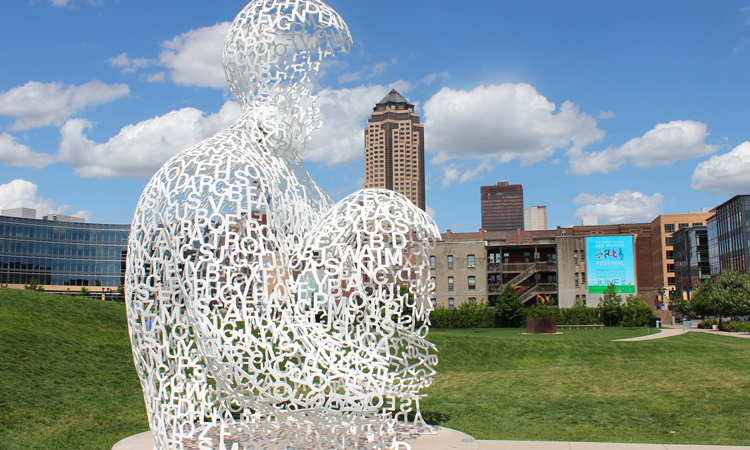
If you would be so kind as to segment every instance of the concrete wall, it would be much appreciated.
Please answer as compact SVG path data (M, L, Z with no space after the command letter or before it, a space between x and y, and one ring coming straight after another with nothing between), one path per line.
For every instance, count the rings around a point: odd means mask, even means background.
M587 293L587 285L585 281L585 275L582 278L581 274L586 272L585 250L586 246L585 237L571 236L558 236L556 239L557 244L558 278L558 303L561 308L569 308L575 305L576 296L580 296L581 301L585 298L585 306L595 306L598 304L600 295ZM576 274L578 274L578 286L575 285ZM577 262L575 257L576 253L578 255Z
M438 242L433 252L435 259L435 269L430 270L430 276L435 278L435 292L433 296L436 300L437 306L449 308L450 304L449 299L454 298L453 306L457 307L463 303L468 302L470 298L475 298L478 303L481 299L487 301L486 285L487 275L485 248L485 241L470 241L468 242ZM475 289L469 289L468 277L474 276L476 280ZM473 268L468 266L468 255L474 255L475 263ZM453 269L448 268L448 255L453 255ZM454 281L453 290L449 290L449 277L453 277Z

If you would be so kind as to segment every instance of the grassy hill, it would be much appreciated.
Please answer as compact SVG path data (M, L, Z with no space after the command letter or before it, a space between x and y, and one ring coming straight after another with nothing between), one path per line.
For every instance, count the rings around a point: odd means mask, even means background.
M140 386L133 364L127 329L124 304L35 292L0 289L0 450L59 449L109 449L120 439L148 429Z
M614 339L644 335L647 330L618 328L602 330L565 330L563 335L522 335L520 329L432 330L429 338L439 347L438 373L421 406L429 422L461 430L481 439L550 440L750 445L750 430L745 409L750 402L750 340L701 334L640 342L610 342ZM140 386L132 362L123 304L34 292L0 289L0 450L109 449L117 440L148 429Z

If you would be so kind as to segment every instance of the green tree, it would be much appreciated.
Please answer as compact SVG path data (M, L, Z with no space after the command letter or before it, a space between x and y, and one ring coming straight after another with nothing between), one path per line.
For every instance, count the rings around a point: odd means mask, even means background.
M518 294L516 293L515 289L510 283L506 283L502 291L495 302L495 306L497 317L497 323L499 327L520 327L524 318L523 305Z
M610 327L616 325L620 322L621 314L622 298L617 292L614 284L610 282L604 292L604 296L599 304L600 313L602 320L605 324L608 323Z
M646 326L651 318L656 317L652 309L637 295L630 294L626 298L626 303L622 308L622 325L628 327L635 327Z
M89 295L90 291L84 286L82 286L80 291L79 294L80 296L84 297Z
M669 305L670 309L679 313L685 315L692 311L691 303L686 300L683 295L679 294L675 291L671 291L669 298Z
M689 304L691 310L702 315L714 315L719 317L721 324L721 318L750 314L750 275L733 272L723 272L715 282L704 282L698 287Z

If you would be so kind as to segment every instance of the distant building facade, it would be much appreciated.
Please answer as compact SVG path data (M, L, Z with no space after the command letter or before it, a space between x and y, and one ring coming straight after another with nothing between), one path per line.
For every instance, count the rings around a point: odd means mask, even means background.
M711 219L707 232L711 256L711 273L716 276L724 271L732 271L746 274L750 269L750 195L737 195L714 208L715 215Z
M673 240L673 234L680 229L706 225L706 221L712 214L708 212L697 212L681 214L667 214L657 216L651 223L652 255L654 280L653 285L659 291L660 303L668 303L669 292L676 290L675 264Z
M375 106L365 131L365 188L377 188L393 190L404 195L420 208L425 211L424 127L420 122L420 115L414 112L414 105L410 103L394 89Z
M522 230L492 232L481 230L475 233L453 233L448 230L443 236L444 240L437 243L431 263L431 276L435 282L435 297L437 306L456 307L473 297L478 301L483 298L492 306L505 285L510 283L526 306L538 304L557 304L561 307L571 307L575 305L597 306L602 295L602 286L591 285L590 274L597 276L591 261L597 257L595 250L593 255L587 250L610 238L617 238L628 245L618 245L616 256L620 257L620 249L624 250L625 260L631 267L630 279L623 282L623 299L629 290L638 295L650 306L655 307L656 293L653 283L650 223L631 224L560 228L549 230L526 231ZM469 287L472 281L469 277L474 277L474 288ZM478 263L484 257L485 265Z
M108 288L113 290L124 283L125 266L129 225L90 224L79 218L57 215L46 216L47 220L36 219L36 210L24 208L29 211L3 210L0 216L0 284L6 284L12 287L21 288L35 279L49 291L64 291L69 288L74 293L84 285L91 291L104 291Z
M524 219L523 190L522 185L510 185L508 182L504 181L492 186L480 186L481 204L481 228L485 231L511 231L524 229Z
M524 210L524 229L528 231L543 230L547 230L547 210L546 206L531 206Z
M675 289L677 294L689 298L701 282L711 279L708 240L706 225L678 229L673 235Z

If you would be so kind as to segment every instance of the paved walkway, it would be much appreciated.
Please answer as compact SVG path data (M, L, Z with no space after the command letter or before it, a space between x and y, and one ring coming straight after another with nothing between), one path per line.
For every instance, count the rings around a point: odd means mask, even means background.
M750 450L749 446L713 446L691 445L661 444L596 443L590 442L565 442L531 441L483 440L476 440L470 436L457 430L437 426L438 433L430 435L424 435L408 442L412 450ZM112 450L152 450L155 442L149 431L131 437L117 443ZM395 450L407 450L403 445Z
M669 325L663 325L660 332L656 332L643 336L633 338L612 340L615 341L639 341L657 339L666 338L683 334L691 331L717 335L727 336L750 339L750 333L742 333L703 329L697 327L697 323L694 322L690 329L684 329L680 323L673 326Z

